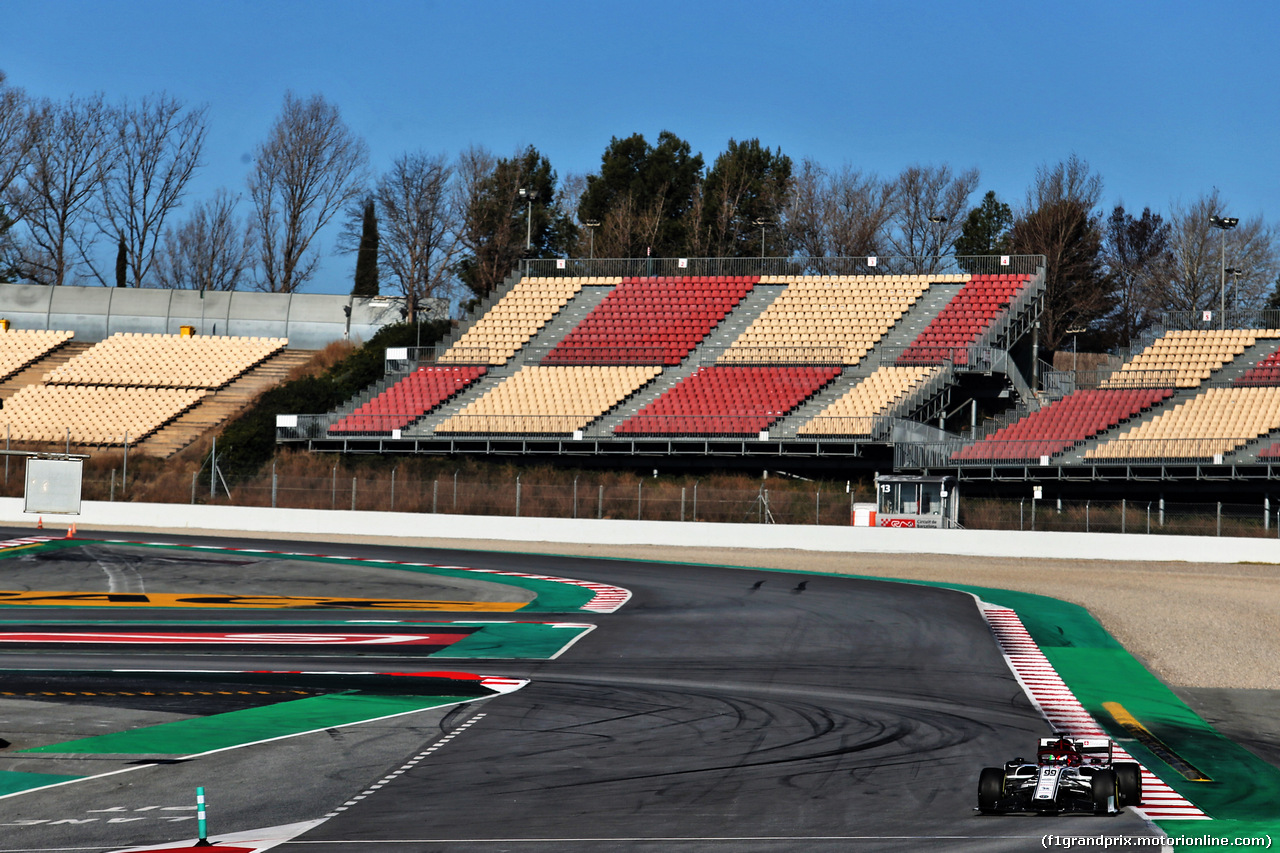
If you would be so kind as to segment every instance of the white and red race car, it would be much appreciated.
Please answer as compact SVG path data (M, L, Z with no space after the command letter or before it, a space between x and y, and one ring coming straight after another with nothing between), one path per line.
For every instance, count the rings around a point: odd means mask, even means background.
M1110 739L1075 739L1064 736L1040 738L1035 762L1016 757L1001 768L988 767L981 771L978 787L978 811L984 814L998 814L1023 811L1050 814L1069 811L1085 811L1100 815L1114 815L1126 806L1137 806L1141 800L1140 766L1134 762L1117 762L1113 760L1114 747Z

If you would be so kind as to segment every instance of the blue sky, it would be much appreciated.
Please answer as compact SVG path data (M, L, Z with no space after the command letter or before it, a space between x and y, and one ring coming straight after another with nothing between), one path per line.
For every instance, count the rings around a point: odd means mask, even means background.
M376 2L239 2L5 0L0 7L0 69L28 93L57 99L101 90L112 98L164 91L210 108L205 167L191 188L192 197L208 196L220 185L242 193L250 154L277 115L285 91L322 94L339 105L348 124L368 141L376 170L407 149L454 154L473 143L505 155L529 143L541 149L560 174L593 172L610 137L672 130L711 162L729 138L757 138L791 156L891 175L916 162L979 168L982 188L1016 203L1040 165L1078 152L1104 177L1106 203L1163 210L1217 186L1234 215L1280 221L1280 182L1276 140L1280 138L1280 3L1245 0L1229 4L1105 2L1041 3L847 2L778 3L710 2ZM354 259L327 255L310 292L348 292Z

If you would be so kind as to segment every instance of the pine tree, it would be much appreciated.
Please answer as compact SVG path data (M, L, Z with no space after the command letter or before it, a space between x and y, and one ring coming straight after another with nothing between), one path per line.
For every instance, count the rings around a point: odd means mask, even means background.
M128 270L128 251L125 238L121 235L118 244L115 272L116 286L122 288L127 286Z
M371 197L365 200L363 211L362 230L357 255L352 295L364 297L373 297L379 295L378 264L379 236L375 204Z

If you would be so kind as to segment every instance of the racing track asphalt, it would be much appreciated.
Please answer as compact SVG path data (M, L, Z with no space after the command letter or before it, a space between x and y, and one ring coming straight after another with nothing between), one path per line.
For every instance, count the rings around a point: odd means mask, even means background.
M714 851L1025 851L1041 849L1041 835L1153 835L1137 816L981 817L972 812L979 769L1031 751L1048 727L1023 696L969 595L940 589L856 579L643 562L289 542L282 549L534 572L617 584L633 591L632 601L614 614L571 614L599 628L553 662L466 661L470 671L529 677L531 684L511 695L199 757L183 763L131 767L128 772L0 800L0 850L94 850L194 837L186 792L201 784L209 790L211 835L336 815L279 849L333 853L357 850L492 853L499 851ZM103 667L102 658L79 658L63 649L54 655L17 651L0 654L4 668ZM274 653L218 659L218 668L316 668L316 659ZM173 648L144 656L148 668L209 668L209 658ZM404 659L364 655L357 662L324 659L324 669L399 669ZM270 542L183 538L172 541L270 549ZM425 759L413 760L443 737L449 738ZM182 617L151 610L147 619ZM211 579L192 592L216 591ZM104 759L103 770L125 769Z

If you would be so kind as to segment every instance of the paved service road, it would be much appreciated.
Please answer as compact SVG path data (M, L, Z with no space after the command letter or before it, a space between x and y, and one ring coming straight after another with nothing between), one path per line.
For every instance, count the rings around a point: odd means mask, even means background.
M938 589L855 579L653 563L432 550L288 543L285 549L502 569L612 583L633 591L632 601L613 614L572 613L571 621L598 625L557 660L472 660L446 668L532 679L514 693L323 731L169 763L149 764L146 756L77 758L54 755L38 772L87 775L86 762L126 772L0 800L0 850L107 849L195 837L189 794L199 784L209 792L211 835L331 817L277 850L338 851L627 851L1020 851L1041 849L1041 835L1152 835L1137 816L979 817L973 811L979 769L1033 750L1047 726L1024 697L969 595ZM256 657L238 646L230 658L171 647L128 651L156 669L316 669L316 660L275 647ZM62 645L55 649L0 649L0 663L11 668L106 668L102 657L77 657ZM60 708L68 731L85 731L85 706L0 698L0 726L30 721L31 706ZM358 660L324 659L325 670L402 671L406 659L363 649ZM214 580L192 575L187 593L214 592ZM390 575L376 578L386 598L405 596ZM365 589L319 590L314 584L301 594L362 595ZM500 620L512 616L434 613L429 617ZM170 712L132 708L152 726ZM180 618L171 611L148 609L143 620ZM14 770L15 756L0 751L0 768ZM133 565L139 582L147 585L147 566ZM324 618L345 619L351 614L326 610ZM57 743L57 732L45 732L42 743ZM259 592L300 594L286 587Z

